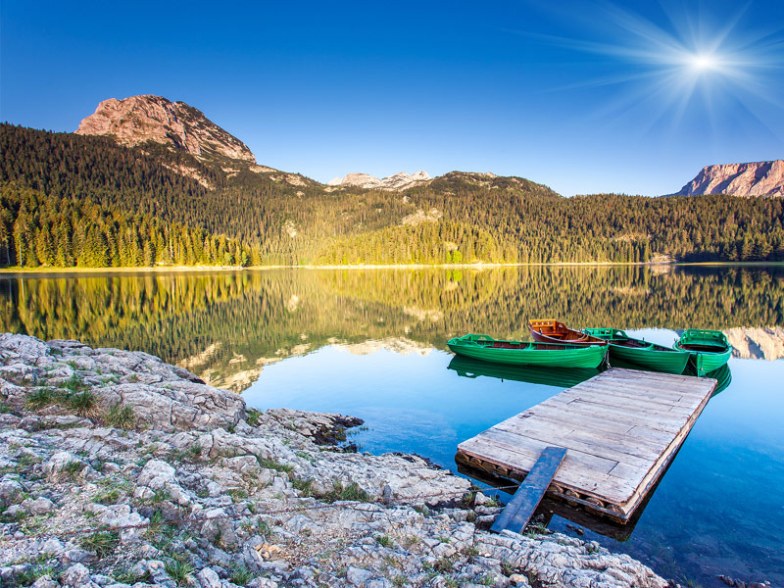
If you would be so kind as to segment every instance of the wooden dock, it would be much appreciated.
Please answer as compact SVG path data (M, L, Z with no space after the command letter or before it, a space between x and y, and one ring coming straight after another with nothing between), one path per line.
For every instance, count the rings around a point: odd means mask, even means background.
M549 446L566 448L567 454L548 489L548 494L578 504L623 523L627 522L663 473L704 408L717 384L714 379L612 368L596 376L562 392L531 408L496 425L459 445L456 460L460 463L502 477L521 480L530 471L544 449Z

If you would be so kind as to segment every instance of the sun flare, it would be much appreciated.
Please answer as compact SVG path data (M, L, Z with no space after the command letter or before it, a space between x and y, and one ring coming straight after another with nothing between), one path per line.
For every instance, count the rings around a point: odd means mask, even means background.
M715 70L719 68L719 60L714 55L697 53L689 56L689 60L688 61L691 68L699 72L702 72L710 70Z

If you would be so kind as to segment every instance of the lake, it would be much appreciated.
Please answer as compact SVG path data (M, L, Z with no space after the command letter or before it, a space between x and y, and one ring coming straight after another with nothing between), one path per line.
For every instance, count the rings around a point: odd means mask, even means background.
M737 349L729 364L731 381L708 405L636 522L625 529L611 528L554 505L545 506L550 528L594 539L614 550L631 553L662 575L691 585L723 586L717 575L784 585L784 557L779 533L784 529L784 340L784 265L763 266L708 266L518 267L486 269L306 270L0 276L0 329L47 338L77 338L89 344L147 351L193 371L209 383L242 393L251 407L285 407L352 414L365 419L365 426L351 432L351 440L366 452L414 451L453 471L457 444L504 419L538 403L590 374L483 369L455 362L445 343L451 337L471 331L503 338L524 338L528 318L557 317L574 326L612 326L669 345L687 327L722 329Z

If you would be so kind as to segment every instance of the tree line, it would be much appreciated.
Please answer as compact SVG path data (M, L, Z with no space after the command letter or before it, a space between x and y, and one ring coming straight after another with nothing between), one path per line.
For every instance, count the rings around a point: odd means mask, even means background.
M169 223L147 214L132 214L106 207L84 199L47 196L41 192L11 184L0 185L0 264L27 267L149 267L161 265L242 265L259 264L261 260L258 250L226 236L211 234L198 227L193 228L177 223Z
M256 173L251 166L232 161L235 170L227 174L218 163L201 163L189 155L152 144L133 148L121 147L109 138L44 132L6 124L0 126L0 183L12 191L33 190L35 195L7 197L0 216L0 265L133 265L178 263L239 264L451 263L646 262L661 254L680 261L723 261L784 260L784 199L764 198L743 199L724 196L650 198L609 194L563 198L545 186L521 178L454 172L402 193L343 188L331 192L312 182L288 183L278 174ZM68 210L69 222L56 220ZM75 243L66 242L72 230ZM428 218L411 222L419 214Z

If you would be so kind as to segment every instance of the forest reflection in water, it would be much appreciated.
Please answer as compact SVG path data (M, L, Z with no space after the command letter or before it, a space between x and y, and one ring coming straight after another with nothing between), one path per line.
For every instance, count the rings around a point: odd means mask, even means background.
M689 327L728 329L765 328L784 324L784 266L745 267L659 266L525 266L484 269L306 270L41 276L0 276L0 329L48 339L73 337L91 345L143 350L196 372L212 384L240 391L251 385L264 366L290 356L308 353L330 344L362 344L372 340L393 348L444 348L448 338L467 332L482 332L505 338L526 338L524 324L531 317L557 317L574 326L610 326L628 329L652 327L678 330Z

